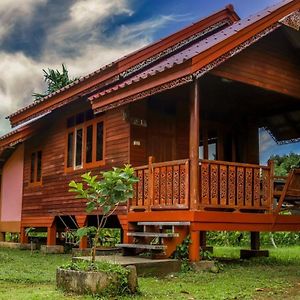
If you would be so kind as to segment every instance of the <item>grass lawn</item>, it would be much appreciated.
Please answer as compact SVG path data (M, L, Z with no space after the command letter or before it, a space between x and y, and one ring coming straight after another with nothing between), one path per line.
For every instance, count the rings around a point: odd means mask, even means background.
M221 271L216 274L208 272L196 272L179 273L164 279L148 278L139 278L141 294L134 297L121 297L117 299L173 299L186 299L190 300L197 299L284 299L300 299L300 247L272 249L270 258L258 259L247 261L232 260L225 262L221 261ZM5 249L0 249L0 299L6 300L49 299L53 300L60 299L96 299L89 296L83 297L68 295L56 290L55 285L55 271L56 267L71 260L69 255L43 255L36 251L32 256L29 251ZM227 248L217 247L214 254L219 257L238 258L239 254L239 248Z

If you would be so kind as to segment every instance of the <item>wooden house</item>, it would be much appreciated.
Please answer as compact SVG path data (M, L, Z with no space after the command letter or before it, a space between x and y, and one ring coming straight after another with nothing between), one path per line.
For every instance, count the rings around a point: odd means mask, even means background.
M262 231L300 231L300 216L296 215L300 188L298 170L294 171L280 190L274 190L274 170L271 162L265 166L259 165L259 128L265 127L278 143L298 141L300 137L300 0L285 0L241 21L231 5L202 20L151 45L122 58L19 110L8 117L14 129L0 139L1 199L0 232L21 232L21 242L26 242L25 228L32 227L47 231L47 245L56 245L57 234L74 225L83 226L95 222L96 215L86 215L84 202L74 198L68 191L68 183L88 170L96 172L129 163L135 167L139 182L135 188L135 195L128 205L119 206L110 221L110 226L122 227L124 247L135 248L133 237L146 236L135 232L137 225L153 227L161 239L166 256L170 256L178 244L190 233L190 260L199 261L199 246L205 246L205 232L217 230L252 232L252 249L258 249L258 233ZM177 234L167 236L163 227L171 225ZM86 247L86 239L82 239L80 247ZM289 214L280 213L288 208Z

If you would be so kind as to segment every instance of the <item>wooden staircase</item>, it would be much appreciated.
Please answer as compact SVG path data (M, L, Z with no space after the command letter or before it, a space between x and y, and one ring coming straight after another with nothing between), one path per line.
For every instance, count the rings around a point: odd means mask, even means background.
M152 258L168 258L175 252L177 245L180 245L189 233L190 222L139 222L135 223L132 223L130 227L134 230L128 232L127 235L128 237L132 237L132 243L127 243L117 244L116 246L123 249L123 255L132 256L143 254L148 255Z

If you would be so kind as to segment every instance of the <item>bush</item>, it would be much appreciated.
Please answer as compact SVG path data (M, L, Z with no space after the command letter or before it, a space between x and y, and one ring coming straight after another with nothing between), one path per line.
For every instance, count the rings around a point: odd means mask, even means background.
M232 246L245 247L249 247L250 241L250 234L247 232L229 232L222 231L218 232L208 232L207 237L209 245L214 246ZM273 233L261 233L261 246L268 246L272 245L271 239L272 235L274 240L277 246L292 246L300 244L300 234L296 232L277 232Z

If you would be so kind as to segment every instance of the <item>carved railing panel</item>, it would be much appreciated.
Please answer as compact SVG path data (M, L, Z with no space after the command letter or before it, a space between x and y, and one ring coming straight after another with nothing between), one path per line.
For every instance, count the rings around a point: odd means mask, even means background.
M200 160L199 165L200 203L199 205L200 209L217 209L233 211L234 210L239 210L246 211L250 210L262 211L271 210L273 198L272 191L272 178L273 170L271 166L263 166L248 164L226 162L218 161Z
M129 202L129 209L143 209L147 210L168 209L189 209L189 160L182 160L158 163L152 163L151 158L149 161L149 165L135 168L135 175L138 177L139 181L135 186L134 191L134 197Z

